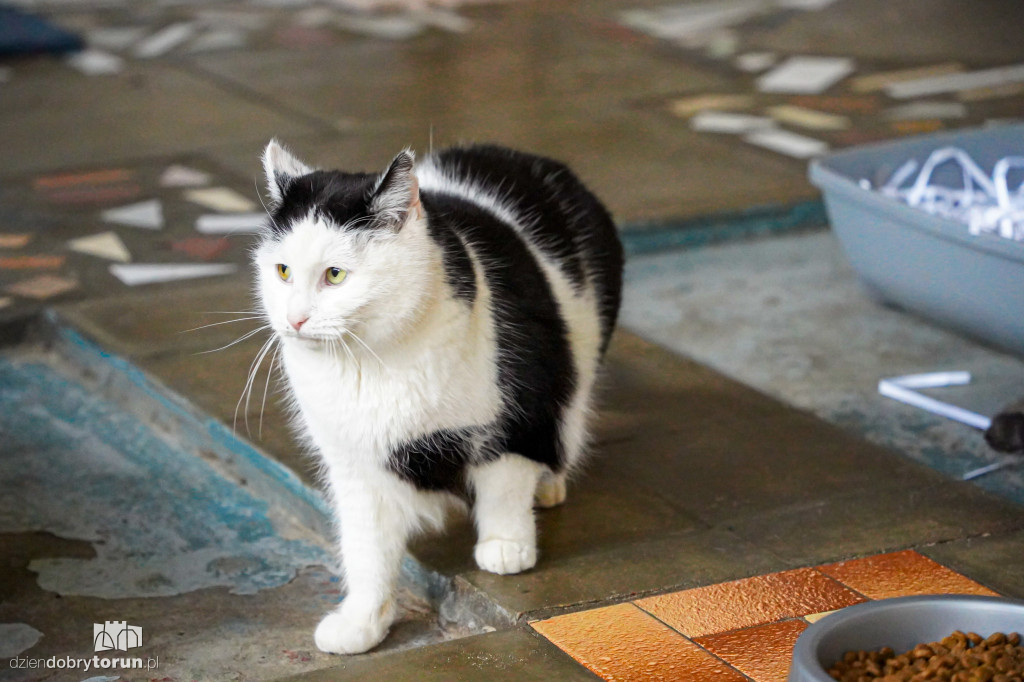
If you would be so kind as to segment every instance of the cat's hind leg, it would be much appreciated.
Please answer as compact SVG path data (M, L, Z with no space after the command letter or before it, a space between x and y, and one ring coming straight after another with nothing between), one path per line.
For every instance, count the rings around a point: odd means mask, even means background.
M565 502L567 495L566 473L547 470L542 473L538 482L535 497L536 505L541 508L549 508L557 506Z
M479 539L473 553L479 568L498 574L514 574L533 567L537 560L536 537L536 525L533 513L534 497L544 466L519 455L508 453L488 462L471 466L469 470L469 481L475 495L473 513Z

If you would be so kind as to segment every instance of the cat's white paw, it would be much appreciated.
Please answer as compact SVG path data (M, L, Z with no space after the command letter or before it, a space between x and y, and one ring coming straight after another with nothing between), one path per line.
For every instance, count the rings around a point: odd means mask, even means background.
M537 557L536 547L534 543L501 539L491 539L477 543L474 553L475 560L480 568L493 573L505 575L518 573L533 567L536 563Z
M564 475L552 474L543 474L538 482L535 496L536 506L543 508L549 508L557 506L565 502L567 495L567 489Z
M368 651L381 642L387 634L393 618L387 613L368 613L355 609L346 609L343 604L342 608L324 617L317 627L314 636L315 644L321 651L338 654L356 654Z

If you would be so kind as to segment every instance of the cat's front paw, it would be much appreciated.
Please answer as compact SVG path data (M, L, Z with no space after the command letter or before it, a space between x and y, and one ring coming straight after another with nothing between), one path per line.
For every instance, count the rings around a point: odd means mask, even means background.
M477 544L474 552L475 560L480 568L493 573L505 575L518 573L533 567L536 563L537 555L535 543L502 539L490 539Z
M314 635L315 644L321 651L338 654L356 654L368 651L381 642L387 634L393 618L386 607L366 614L365 609L346 609L344 603L339 610L329 614L319 623Z

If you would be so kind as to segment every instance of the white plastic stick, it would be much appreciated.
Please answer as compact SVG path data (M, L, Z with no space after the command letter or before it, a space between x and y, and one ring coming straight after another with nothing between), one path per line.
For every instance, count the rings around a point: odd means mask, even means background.
M959 407L942 402L916 392L914 389L935 388L970 384L971 376L969 372L953 371L907 375L880 380L878 386L880 394L942 416L953 419L985 431L991 424L992 419ZM1013 457L968 471L961 475L961 480L968 481L1017 463L1018 459Z
M967 372L939 372L904 376L880 380L878 386L879 394L983 430L987 429L991 423L990 418L976 413L932 398L919 393L915 389L963 385L969 383L971 375Z

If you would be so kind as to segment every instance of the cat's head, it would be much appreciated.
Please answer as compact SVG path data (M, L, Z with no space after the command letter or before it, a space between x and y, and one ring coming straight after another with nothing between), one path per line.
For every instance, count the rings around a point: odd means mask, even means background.
M350 334L371 345L386 343L412 321L431 283L423 255L424 222L411 151L400 152L383 172L376 174L315 170L302 162L273 140L264 151L263 160L270 200L270 220L254 253L257 296L273 332L287 341L313 346L328 340L352 341ZM347 343L354 350L359 344Z

